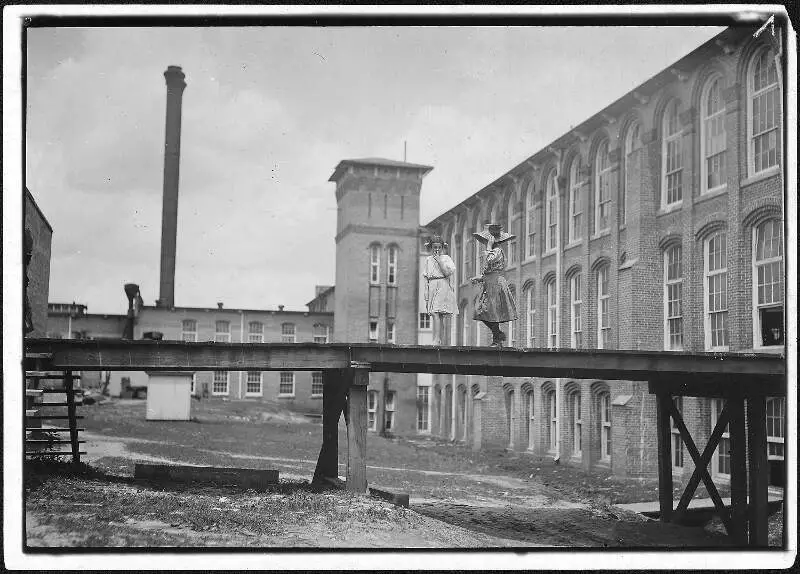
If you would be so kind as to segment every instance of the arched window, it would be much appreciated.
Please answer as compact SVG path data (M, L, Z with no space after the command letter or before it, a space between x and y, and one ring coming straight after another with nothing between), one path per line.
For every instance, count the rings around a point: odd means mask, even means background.
M521 434L523 438L525 448L532 451L534 447L535 412L534 407L534 392L530 387L523 390L523 427Z
M581 273L575 273L570 279L570 314L571 336L571 344L572 348L578 348L582 347L582 323L581 314L582 310L581 279Z
M672 101L664 112L662 120L662 195L661 206L665 208L682 202L683 153L682 144L682 131L680 125L677 101Z
M682 250L680 245L671 245L664 253L664 300L665 322L664 329L666 350L683 350L683 316L682 293L683 282L682 265Z
M556 395L555 390L549 390L546 394L546 405L548 416L548 451L556 451L558 444L558 411L556 401Z
M748 131L748 174L753 175L777 165L780 146L781 105L777 71L773 52L769 49L762 49L754 55L749 66L747 82L748 100L748 117L750 121L746 122Z
M611 456L611 406L610 395L607 391L599 393L600 425L600 441L601 453L600 460L604 462L610 462Z
M572 455L578 457L582 455L582 421L581 398L580 390L570 393L570 412L572 419Z
M472 251L471 244L473 242L470 229L465 221L462 232L461 250L462 262L462 283L467 282L470 276L471 268L471 257Z
M569 172L569 206L568 235L570 243L580 241L582 237L583 198L583 194L581 190L582 184L580 170L581 166L580 157L576 156L571 162Z
M370 248L370 284L377 285L379 284L380 260L380 245L372 245Z
M527 326L527 337L528 347L536 347L535 330L536 306L535 297L535 289L534 285L530 285L526 291Z
M528 186L526 197L526 245L525 250L526 258L530 258L535 257L535 239L537 227L535 217L535 211L534 202L535 198L534 191L534 183L532 180Z
M625 174L623 178L620 205L620 223L625 224L627 220L627 206L628 182L633 161L632 154L641 148L640 123L636 120L627 130L625 141L625 152L623 161L625 165Z
M595 164L595 222L594 229L596 235L608 230L610 226L611 194L610 182L611 176L611 163L609 153L609 142L606 140L598 147Z
M398 251L398 247L393 245L389 247L388 252L387 277L387 285L393 286L397 286L397 273Z
M516 219L517 208L516 193L512 192L509 198L507 209L507 224L506 228L507 232L518 237L519 233L517 231L518 223L518 219ZM510 267L517 265L518 255L518 248L517 239L513 239L506 242L508 246L507 249L507 266Z
M515 394L513 388L507 386L504 393L505 398L506 424L507 445L510 450L514 447L514 424L516 416L515 415Z
M556 282L555 278L551 278L545 285L547 305L547 331L548 335L547 344L548 348L558 348L558 295L556 287Z
M724 187L726 183L726 154L725 105L722 95L721 77L715 76L707 84L703 92L701 103L701 135L700 139L702 164L701 193L712 191Z
M481 244L477 240L473 239L474 251L474 260L473 275L479 275L481 272L480 266L480 262ZM478 216L475 223L475 232L478 233L482 230L480 218Z
M609 277L609 265L603 265L598 269L597 274L597 349L607 349L610 345L610 339L611 331L609 306L610 308Z
M553 169L548 176L546 182L546 234L546 251L551 251L556 249L558 242L558 196L557 187L555 179L555 172Z
M248 334L248 341L252 343L259 343L263 342L263 325L261 322L253 321L248 324L249 329Z
M754 347L781 346L785 344L784 313L783 237L781 221L777 219L768 219L753 229L753 286L754 316Z
M704 244L705 276L705 336L706 350L728 350L728 309L727 286L727 234L719 231L707 239Z

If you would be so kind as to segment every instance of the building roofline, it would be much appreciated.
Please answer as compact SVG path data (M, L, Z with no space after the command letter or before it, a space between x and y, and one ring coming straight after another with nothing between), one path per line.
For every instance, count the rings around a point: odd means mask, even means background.
M25 195L29 198L31 202L34 206L37 212L44 222L49 231L53 234L53 229L49 222L35 200L32 194L26 186L25 189ZM23 207L24 210L24 204Z
M417 171L421 171L423 177L434 168L431 166L381 158L358 158L356 159L346 159L339 162L333 172L327 181L336 182L340 178L344 168L350 165L377 166L400 168Z
M141 310L158 310L174 312L181 311L204 311L208 312L257 313L279 315L313 315L332 316L334 312L315 312L299 310L291 310L263 309L245 309L231 308L205 307L189 307L177 306L170 308L144 305Z

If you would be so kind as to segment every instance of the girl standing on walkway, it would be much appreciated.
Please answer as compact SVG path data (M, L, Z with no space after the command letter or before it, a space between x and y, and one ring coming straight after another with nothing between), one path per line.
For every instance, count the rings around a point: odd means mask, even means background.
M455 272L456 268L454 263L450 257L441 251L448 246L439 235L435 235L424 245L432 252L426 259L423 274L425 282L424 296L426 303L426 312L432 318L433 330L433 345L442 345L442 335L444 331L445 317L459 314L456 304L454 288L451 279Z
M473 234L476 240L486 244L485 259L482 264L482 275L471 279L472 283L481 286L474 302L474 308L473 319L484 323L491 330L493 337L491 346L502 347L502 342L507 338L500 328L498 324L518 319L516 303L505 278L502 274L506 267L506 257L501 245L516 236L502 231L502 226L498 224L490 224L486 230Z

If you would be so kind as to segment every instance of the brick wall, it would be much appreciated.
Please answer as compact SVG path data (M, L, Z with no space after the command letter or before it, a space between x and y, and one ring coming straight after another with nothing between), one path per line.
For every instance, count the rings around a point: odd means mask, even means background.
M49 293L49 287L51 248L53 230L40 210L30 192L25 189L24 214L24 228L30 230L33 238L33 253L27 271L29 283L27 293L30 306L34 330L26 335L29 337L45 337L47 330L47 308Z

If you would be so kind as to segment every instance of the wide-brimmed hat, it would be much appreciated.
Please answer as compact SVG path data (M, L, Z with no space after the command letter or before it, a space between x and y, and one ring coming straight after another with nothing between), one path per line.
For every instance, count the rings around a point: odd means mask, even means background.
M447 242L445 242L441 236L437 234L429 238L425 244L424 244L426 248L429 248L432 244L437 243L441 244L445 250L448 246Z
M487 244L490 237L493 237L495 246L516 238L516 236L502 231L502 226L499 224L489 224L486 229L480 232L473 233L473 237L480 242L484 244Z

